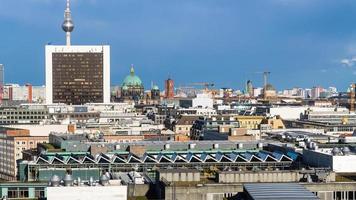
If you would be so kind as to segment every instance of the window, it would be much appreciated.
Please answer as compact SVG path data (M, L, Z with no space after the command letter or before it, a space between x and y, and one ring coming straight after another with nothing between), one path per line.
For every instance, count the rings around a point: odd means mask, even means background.
M45 197L45 193L44 188L35 188L35 197L38 198L44 198Z
M29 197L29 195L28 188L22 187L18 188L14 187L10 187L9 189L8 187L8 195L7 193L8 198L25 198Z
M10 187L9 189L8 187L8 192L7 197L10 198L17 198L18 196L18 192L17 188L14 188Z
M21 187L20 189L19 187L19 197L22 198L30 196L29 195L28 188Z

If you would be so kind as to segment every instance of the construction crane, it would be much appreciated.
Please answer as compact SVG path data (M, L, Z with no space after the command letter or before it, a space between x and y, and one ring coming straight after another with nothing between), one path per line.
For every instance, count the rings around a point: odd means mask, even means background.
M204 87L204 91L206 92L210 92L208 91L212 90L210 89L216 85L214 83L200 82L193 82L195 83L184 84L186 85L181 85L181 86L177 88L178 93L184 93L188 95L186 96L195 96L198 92L198 88L197 90L196 86Z
M210 90L210 88L215 86L215 84L214 83L200 82L194 82L196 83L192 83L188 85L195 86L203 86L206 91Z

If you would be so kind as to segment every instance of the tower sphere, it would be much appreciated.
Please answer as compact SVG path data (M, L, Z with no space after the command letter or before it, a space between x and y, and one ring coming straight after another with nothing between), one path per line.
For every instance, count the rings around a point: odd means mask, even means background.
M62 25L62 29L66 32L72 32L74 28L74 24L73 24L72 20L68 19L70 20L66 19L63 23Z

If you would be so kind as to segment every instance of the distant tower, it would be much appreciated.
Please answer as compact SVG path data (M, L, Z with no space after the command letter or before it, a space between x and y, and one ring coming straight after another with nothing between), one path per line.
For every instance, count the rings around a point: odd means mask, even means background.
M71 45L71 32L72 32L74 28L74 24L72 20L70 8L70 0L67 0L66 7L66 9L64 13L64 21L62 25L62 29L66 32L66 45L69 46Z
M32 103L33 94L33 90L32 85L28 83L28 84L25 85L27 89L28 96L26 97L28 98L27 101L28 103Z
M174 97L174 82L173 80L169 78L169 80L168 78L165 82L165 98L169 99L173 99Z
M246 84L246 93L249 94L250 97L254 96L253 95L253 85L251 80L248 80Z
M350 110L351 112L355 112L355 97L356 85L354 82L352 85L351 83L350 94Z
M0 103L2 103L4 91L4 67L1 63L0 65Z
M160 98L160 91L158 86L157 85L153 85L152 83L151 92L151 96L152 100L159 100Z
M64 21L61 28L66 32L66 45L51 45L49 44L45 46L46 80L46 104L52 104L63 103L69 105L81 105L89 103L110 103L110 45L71 45L71 33L74 29L74 25L72 20L69 0L67 0L64 15Z

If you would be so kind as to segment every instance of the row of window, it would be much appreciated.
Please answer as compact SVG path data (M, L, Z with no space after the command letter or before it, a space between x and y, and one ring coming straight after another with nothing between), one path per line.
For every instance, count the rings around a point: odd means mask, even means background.
M6 111L6 112L4 111L2 112L0 112L0 115L43 115L48 113L44 111Z
M28 198L29 196L29 189L25 187L11 187L9 188L8 189L7 198ZM41 198L45 197L45 188L35 188L35 198Z
M5 116L1 119L45 119L45 116L36 116L30 115L32 116Z

